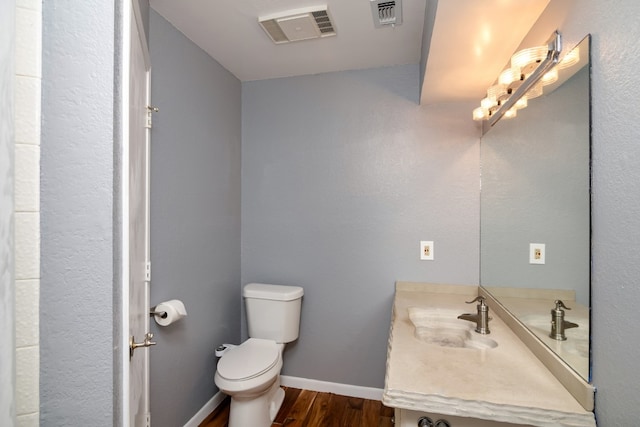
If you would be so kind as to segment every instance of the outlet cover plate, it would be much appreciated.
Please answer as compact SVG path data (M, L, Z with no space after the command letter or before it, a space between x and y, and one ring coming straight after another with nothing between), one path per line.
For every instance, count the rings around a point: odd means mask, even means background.
M434 260L434 242L432 241L420 241L420 260Z
M545 254L546 256L545 244L541 243L530 243L530 253L529 264L545 264Z

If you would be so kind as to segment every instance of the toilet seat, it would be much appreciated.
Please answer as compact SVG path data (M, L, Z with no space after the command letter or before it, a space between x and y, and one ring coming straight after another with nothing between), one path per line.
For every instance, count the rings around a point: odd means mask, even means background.
M217 370L218 375L228 381L243 381L257 377L273 368L278 362L280 358L280 353L277 345L274 341L254 338L250 338L239 346L230 350L222 357L218 363Z

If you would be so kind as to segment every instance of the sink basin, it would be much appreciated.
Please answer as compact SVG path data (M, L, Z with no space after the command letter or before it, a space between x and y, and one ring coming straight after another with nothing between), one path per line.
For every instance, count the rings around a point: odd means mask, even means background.
M538 336L544 338L543 342L552 342L558 346L562 346L562 350L586 358L589 356L589 335L588 322L585 320L568 318L567 320L580 325L576 328L565 329L566 341L558 341L548 338L551 326L550 324L551 320L549 315L543 315L536 314L520 316L520 319L525 326Z
M409 317L415 328L414 335L416 338L426 343L436 345L441 347L475 349L491 349L497 347L498 343L494 340L485 336L479 334L474 331L475 326L472 322L461 320L456 318L460 313L450 310L445 310L434 308L408 307Z

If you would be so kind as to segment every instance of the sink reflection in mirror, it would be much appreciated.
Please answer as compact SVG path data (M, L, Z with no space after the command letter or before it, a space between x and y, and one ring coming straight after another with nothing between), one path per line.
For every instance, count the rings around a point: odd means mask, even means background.
M415 328L414 335L417 339L426 343L436 345L442 347L472 349L491 349L497 347L498 343L494 340L481 335L475 332L475 323L464 320L457 319L459 313L452 310L444 310L432 308L409 307L408 310L409 317Z

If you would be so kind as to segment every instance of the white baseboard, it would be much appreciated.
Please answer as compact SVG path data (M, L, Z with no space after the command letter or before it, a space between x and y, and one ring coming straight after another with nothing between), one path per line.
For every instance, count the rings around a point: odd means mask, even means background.
M345 396L361 398L373 400L382 400L383 389L351 385L289 376L281 376L281 385L296 388L313 391L332 393ZM183 427L196 427L222 403L227 396L219 390Z
M345 396L361 398L373 400L382 400L383 389L336 383L323 381L289 376L281 376L281 383L283 386L321 392L327 392Z
M198 427L200 423L206 419L224 400L227 396L223 393L219 391L185 424L184 427Z

